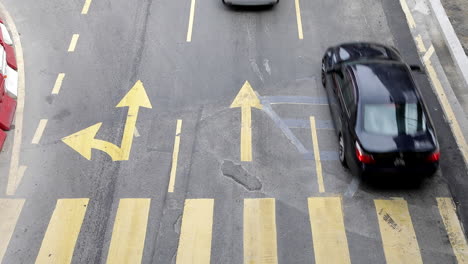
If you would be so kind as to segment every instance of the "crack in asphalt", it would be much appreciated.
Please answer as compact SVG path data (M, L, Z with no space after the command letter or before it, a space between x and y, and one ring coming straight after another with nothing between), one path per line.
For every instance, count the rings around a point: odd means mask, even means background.
M142 7L145 12L141 29L140 34L136 39L135 43L137 43L136 50L136 54L133 65L132 66L130 78L130 82L132 82L136 80L138 72L140 67L143 54L144 48L146 42L147 30L148 23L150 14L151 14L150 10L153 3L153 0L147 0L145 5ZM139 28L141 27L137 27L135 28Z
M241 164L236 164L229 160L224 160L223 164L221 169L224 176L230 178L243 187L249 191L256 191L261 190L262 184L260 180L256 177L252 175L243 168Z

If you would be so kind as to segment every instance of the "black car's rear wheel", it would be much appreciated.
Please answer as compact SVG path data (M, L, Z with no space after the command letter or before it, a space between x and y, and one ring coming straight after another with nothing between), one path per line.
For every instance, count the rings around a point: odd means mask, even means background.
M344 139L341 133L339 135L339 158L342 165L347 168L348 167L347 164L345 156L346 150L345 146Z

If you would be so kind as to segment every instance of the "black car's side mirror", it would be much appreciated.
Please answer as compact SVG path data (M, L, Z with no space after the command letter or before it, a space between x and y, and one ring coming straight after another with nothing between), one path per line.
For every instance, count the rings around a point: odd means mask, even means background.
M424 73L424 70L418 65L410 65L410 69L413 71L420 73Z

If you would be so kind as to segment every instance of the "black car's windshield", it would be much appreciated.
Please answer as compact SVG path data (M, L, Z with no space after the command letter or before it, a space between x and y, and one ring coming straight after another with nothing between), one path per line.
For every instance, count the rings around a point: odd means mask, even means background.
M364 130L369 133L375 134L392 136L403 135L414 135L426 131L426 121L422 107L419 103L404 103L400 104L390 103L385 104L363 104L363 120Z

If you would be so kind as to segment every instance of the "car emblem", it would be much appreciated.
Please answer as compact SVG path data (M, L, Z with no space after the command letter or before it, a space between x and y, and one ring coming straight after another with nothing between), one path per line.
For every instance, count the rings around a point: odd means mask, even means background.
M403 158L396 158L394 162L394 165L397 166L405 166L405 162ZM399 155L402 157L402 154Z

